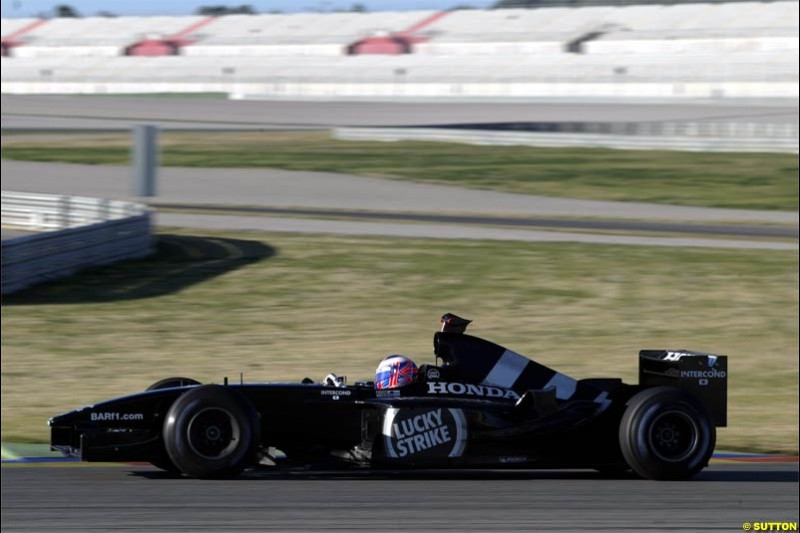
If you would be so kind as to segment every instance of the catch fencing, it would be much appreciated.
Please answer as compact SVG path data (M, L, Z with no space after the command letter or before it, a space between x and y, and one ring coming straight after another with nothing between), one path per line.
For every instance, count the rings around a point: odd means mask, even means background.
M9 294L36 284L68 276L86 267L109 264L120 260L145 257L152 252L151 211L143 204L95 198L2 191L2 225L4 229L21 230L35 233L10 238L2 241L2 294Z

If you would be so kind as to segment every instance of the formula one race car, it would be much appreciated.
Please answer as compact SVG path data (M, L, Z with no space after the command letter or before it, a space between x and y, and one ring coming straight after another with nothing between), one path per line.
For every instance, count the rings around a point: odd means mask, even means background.
M321 384L307 378L299 383L227 383L207 386L181 377L159 381L142 393L121 397L58 415L50 420L52 448L85 461L144 461L170 471L201 478L230 477L257 465L330 465L383 468L585 468L616 475L628 470L649 479L686 479L696 474L707 464L715 446L716 427L727 425L727 357L689 351L644 350L639 353L639 385L630 385L614 378L575 380L494 343L464 333L469 321L450 314L442 317L442 329L434 335L435 364L389 369L386 381L347 383L331 373Z

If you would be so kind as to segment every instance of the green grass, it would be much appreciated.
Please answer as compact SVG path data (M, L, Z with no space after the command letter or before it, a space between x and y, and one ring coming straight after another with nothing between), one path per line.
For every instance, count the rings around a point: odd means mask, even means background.
M163 133L161 139L163 150L161 161L165 166L271 168L339 172L521 193L605 200L636 201L685 205L798 211L798 161L796 155L759 153L704 153L573 148L490 147L450 143L401 142L397 143L336 141L323 132L254 132L250 133ZM96 164L125 165L130 163L129 136L107 134L103 136L39 140L6 138L2 143L3 156L8 159Z
M247 381L319 378L332 371L354 378L369 378L377 362L388 353L407 353L419 363L432 360L431 337L441 314L451 311L475 320L471 331L578 378L620 376L634 383L637 378L637 353L640 348L692 348L730 355L729 427L718 432L720 449L796 452L798 448L798 253L543 243L519 243L347 237L253 233L205 233L201 238L178 232L165 238L158 257L100 269L2 300L2 440L46 442L46 419L59 412L113 396L139 391L162 377L184 374L208 383L243 374Z
M48 444L12 443L2 442L2 460L13 459L17 459L23 457L60 457L62 453L50 450Z

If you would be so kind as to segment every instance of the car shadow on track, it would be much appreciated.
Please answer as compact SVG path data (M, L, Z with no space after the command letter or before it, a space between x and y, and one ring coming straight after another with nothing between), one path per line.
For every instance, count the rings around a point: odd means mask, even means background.
M43 284L3 297L1 305L71 304L80 303L96 303L147 298L169 294L276 255L276 249L258 241L212 237L160 234L155 239L155 253L147 258L125 261L111 265L86 269L68 278Z
M352 469L332 470L297 469L278 469L260 468L245 472L231 481L245 482L252 481L283 480L460 480L619 480L644 481L631 473L610 475L590 470L371 470ZM790 469L764 469L756 467L752 469L710 470L703 471L690 481L696 482L798 482L798 471ZM132 471L131 475L154 480L163 479L191 479L180 475L154 469Z

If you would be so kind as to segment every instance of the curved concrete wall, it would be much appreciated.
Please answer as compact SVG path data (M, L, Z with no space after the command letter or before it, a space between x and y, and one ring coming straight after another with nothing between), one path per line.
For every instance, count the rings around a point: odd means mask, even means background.
M36 284L68 276L86 267L108 264L121 260L144 257L152 252L151 231L151 212L141 204L101 199L2 191L2 226L39 232L2 241L2 294L9 294Z

